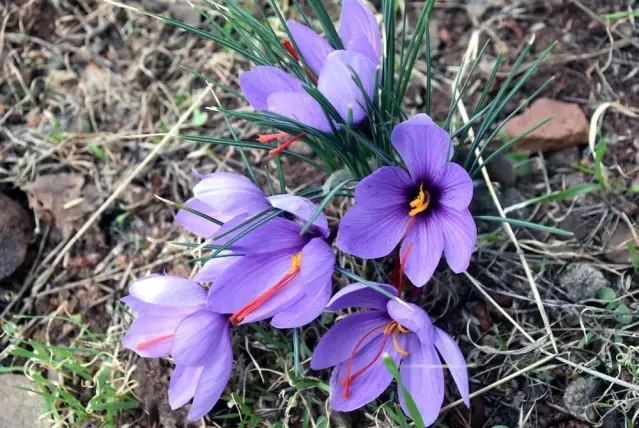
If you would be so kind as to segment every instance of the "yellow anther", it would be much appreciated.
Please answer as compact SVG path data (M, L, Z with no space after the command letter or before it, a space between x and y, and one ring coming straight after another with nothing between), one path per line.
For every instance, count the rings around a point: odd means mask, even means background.
M411 209L408 215L412 217L424 211L428 208L430 199L430 195L423 190L423 184L421 184L418 195L409 203Z
M405 334L410 332L409 331L409 330L402 326L403 325L398 324L397 328L399 331L400 332Z
M301 256L302 256L301 252L297 252L292 258L292 264L290 272L292 273L295 272L299 271L301 262Z
M393 330L397 327L398 323L394 321L392 321L385 327L383 332L386 336L387 335L393 332Z
M397 340L397 336L399 332L399 330L394 333L393 335L393 343L395 350L401 354L402 356L406 356L410 353L408 351L402 348L399 344Z

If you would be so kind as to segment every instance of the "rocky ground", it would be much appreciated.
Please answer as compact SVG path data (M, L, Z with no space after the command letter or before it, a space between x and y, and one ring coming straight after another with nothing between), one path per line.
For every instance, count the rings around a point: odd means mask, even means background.
M131 281L154 270L190 275L189 251L166 243L191 239L174 224L172 211L153 196L179 201L186 200L195 181L190 171L241 170L241 159L235 149L205 146L164 137L178 123L180 132L229 137L223 117L205 106L243 107L226 94L216 101L201 81L179 67L184 64L225 84L236 86L238 72L250 66L245 60L207 41L141 14L93 0L15 0L1 4L0 55L3 64L0 83L0 310L5 334L0 339L0 373L1 379L0 408L13 409L25 426L36 426L34 408L45 405L60 426L185 426L183 411L170 412L165 394L171 363L137 359L119 347L119 340L131 317L118 302ZM451 404L441 419L441 426L578 427L596 424L616 428L635 418L639 384L637 369L637 296L639 190L639 27L633 2L618 0L452 1L437 2L430 30L434 73L433 117L444 119L450 102L450 85L470 42L491 40L464 102L470 105L478 98L499 52L506 54L491 95L495 94L524 46L534 36L533 57L553 42L558 43L539 73L505 109L508 114L548 78L555 77L539 99L506 126L499 137L505 142L551 114L555 119L518 143L508 155L495 159L488 171L507 216L572 231L573 238L517 227L515 241L493 223L479 223L481 237L468 276L455 276L439 271L423 300L431 315L461 342L471 369L472 412ZM325 426L327 415L320 377L303 364L304 382L292 378L291 336L259 327L245 327L245 340L239 342L235 375L207 424L211 426ZM332 426L400 426L394 405L380 402L357 413L329 415ZM186 1L138 1L126 3L197 25L202 23ZM408 110L423 110L425 63L418 61L407 99ZM486 185L478 178L474 214L497 215ZM284 159L290 189L309 183L309 171L302 165ZM321 323L302 332L303 363L324 328ZM258 151L247 153L262 175L274 173L273 162ZM258 130L242 121L232 124L240 139L252 140ZM406 2L409 24L424 2ZM150 163L144 161L160 143L164 148ZM9 386L32 388L42 395L38 397ZM19 373L27 373L32 380L28 385ZM537 304L542 301L547 326ZM457 400L452 388L447 403ZM606 149L590 150L603 142ZM529 267L521 264L522 251Z

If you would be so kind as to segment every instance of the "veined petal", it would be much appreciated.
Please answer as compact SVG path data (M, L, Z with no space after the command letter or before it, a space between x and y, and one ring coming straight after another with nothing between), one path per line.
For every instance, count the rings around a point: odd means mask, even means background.
M337 247L342 251L348 254L367 259L379 258L390 254L402 238L406 230L410 218L407 211L404 207L390 207L375 209L368 205L356 203L347 212L340 222L336 242Z
M306 92L278 92L269 96L267 103L267 109L272 112L279 114L326 133L333 132L328 118L318 102L310 95Z
M435 340L434 344L437 350L447 365L456 384L463 400L467 407L470 408L469 385L467 366L463 355L459 347L452 337L439 328L435 327Z
M322 69L327 56L334 51L327 40L308 27L293 20L288 20L287 26L304 60L315 74L318 75Z
M217 210L222 212L232 217L245 213L255 214L268 208L269 206L263 191L249 179L239 174L223 172L218 172L199 182L193 189L195 197Z
M373 13L358 0L344 0L342 4L342 10L340 18L340 27L339 31L341 40L347 50L354 50L366 55L375 64L379 64L381 51L381 34L379 26Z
M242 324L253 322L269 318L295 305L305 306L315 294L316 290L326 287L330 290L326 294L330 294L331 282L335 257L330 246L320 238L314 238L301 250L300 271L294 279L282 289L273 295L258 308L243 320ZM277 319L273 325L279 328L292 328L298 326L293 319L285 315ZM309 318L314 319L322 313L328 297L322 306L313 305L313 311L306 314L301 319ZM282 272L280 279L287 273ZM271 286L276 285L272 282Z
M169 404L172 410L174 410L186 404L194 396L198 381L203 369L203 366L197 367L191 367L177 364L174 370L170 380L168 395L169 395Z
M239 82L241 90L251 106L258 110L263 110L268 108L268 97L273 94L279 92L304 92L301 81L292 75L285 72L278 68L270 66L258 66L251 70L241 73L239 77Z
M206 364L211 355L215 353L218 348L223 345L219 342L225 339L225 331L229 330L230 325L227 317L223 315L203 309L188 316L180 322L175 332L171 353L177 364L183 364L189 366L202 366Z
M206 219L203 217L188 211L184 209L180 209L176 215L176 222L186 230L200 237L207 238L214 234L220 229L219 225ZM184 203L185 206L222 222L229 221L232 217L214 209L204 202L196 198L192 198Z
M131 295L127 295L120 300L127 305L132 312L135 312L141 315L160 316L174 315L177 316L186 316L199 309L204 308L204 303L192 306L172 306L147 303Z
M396 208L404 208L407 215L410 210L409 204L411 199L406 194L413 184L410 177L402 168L396 167L385 166L378 169L358 183L355 189L355 197L356 203L377 209L391 207Z
M290 306L276 313L271 321L271 325L279 329L300 327L310 323L320 316L331 296L332 283L332 279L329 277L324 285L319 285L319 280L316 282L319 286L314 292L308 291L298 300Z
M350 384L348 397L345 396L345 388L342 384L348 373L349 361L343 362L335 368L331 380L331 406L334 410L343 411L351 411L361 407L377 398L388 386L392 380L392 375L384 366L382 358L383 354L389 354L396 364L400 364L402 357L395 349L392 338L387 336L384 344L384 334L377 337L355 354L350 372L351 376L374 360L374 364L364 371L360 376L353 380ZM398 340L401 347L404 338L399 336ZM382 348L382 354L378 353Z
M197 306L203 304L206 300L206 290L195 282L181 277L165 275L152 275L138 280L131 285L129 290L131 295L144 302L151 304L157 304L169 306Z
M437 179L435 185L439 188L440 192L438 202L444 206L458 210L462 210L468 208L473 196L473 184L470 177L463 167L456 163L448 162L441 170L440 175Z
M424 286L432 276L439 263L444 247L444 238L439 222L434 218L435 214L428 216L422 217L418 215L407 233L400 250L400 254L402 258L407 254L404 272L413 284L418 287Z
M402 304L396 301L388 301L387 306L388 313L391 318L414 333L419 339L423 343L432 345L434 340L434 327L430 318L423 309L416 305L411 303L406 303Z
M173 335L177 327L185 315L166 314L163 316L139 315L133 322L122 340L123 346L143 357L150 358L166 357L170 353L173 341Z
M357 124L365 118L368 110L364 93L372 100L375 84L376 66L367 56L354 52L340 50L332 53L328 56L318 80L318 89L326 98L340 115L344 122L348 124L349 110L352 110L352 123ZM354 80L354 76L358 77L365 92L363 92Z
M304 222L309 220L317 209L317 207L313 202L306 198L294 195L281 194L268 197L267 199L273 207L283 210L294 215L299 219ZM313 224L321 233L324 238L328 238L330 234L326 217L322 211Z
M230 255L230 252L222 252L220 256L207 261L194 277L194 280L201 283L206 282L214 282L219 276L225 270L235 262L239 260L242 256L236 256Z
M416 337L409 337L407 348L409 354L403 360L400 369L401 380L413 399L426 426L430 426L436 421L444 399L444 381L442 365L434 347L419 341ZM401 406L406 415L410 415L402 392L398 391Z
M434 124L426 114L418 114L412 118L397 125L391 135L391 142L401 157L414 180L430 183L434 182L438 177L447 160L452 156L453 150L449 135L441 128Z
M292 257L295 253L295 250L282 252L251 255L243 257L223 272L218 278L214 286L209 292L207 303L207 308L214 312L230 314L238 311L274 285L284 277L291 268Z
M299 224L281 217L276 217L259 226L234 242L230 247L234 252L247 255L280 251L291 249L299 251L307 242L307 238L303 237L299 235L301 228ZM215 240L214 243L221 245L226 243L243 232L248 228L258 224L262 219L260 218L241 228L221 238ZM216 236L221 236L245 221L248 220L248 217L234 219L223 226Z
M460 211L440 206L435 214L444 237L444 252L448 264L455 273L460 273L465 271L468 267L474 248L477 236L477 232L476 225L473 218L468 209L460 210Z
M188 415L188 420L198 420L209 412L219 399L227 384L231 375L233 363L233 356L229 329L225 329L219 346L211 356L212 360L206 365L203 368L196 388L192 405Z
M389 300L389 298L370 287L361 283L355 283L347 286L338 291L329 302L326 308L328 310L336 311L348 308L362 308L382 310L386 310L386 305ZM376 285L394 295L397 295L397 289L391 285L375 283Z
M356 345L368 332L378 327L378 330L374 331L361 342L360 348L364 346L376 338L383 334L383 327L387 325L391 320L388 316L385 311L371 311L369 312L362 312L349 315L336 323L331 329L326 332L317 345L314 350L311 362L311 368L314 370L319 370L335 366L348 360Z

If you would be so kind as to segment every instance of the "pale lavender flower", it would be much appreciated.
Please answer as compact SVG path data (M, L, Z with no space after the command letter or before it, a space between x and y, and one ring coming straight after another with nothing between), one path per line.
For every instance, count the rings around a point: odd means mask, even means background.
M349 254L368 259L386 256L402 241L400 252L402 260L406 259L405 272L412 283L420 287L430 279L444 252L448 264L454 272L459 273L467 270L476 239L476 227L473 218L468 209L473 193L473 184L467 172L459 165L450 161L453 151L449 135L425 114L420 114L396 126L391 135L391 142L401 157L408 171L398 167L383 166L359 183L355 190L355 205L349 209L340 223L336 243L339 249Z
M188 415L189 419L196 420L208 413L219 399L231 375L233 360L228 317L205 309L206 290L197 283L181 277L157 275L152 275L134 282L130 288L130 294L121 300L138 314L123 339L123 346L143 357L162 357L170 355L175 359L176 366L169 385L169 404L173 410L194 399Z
M350 411L361 407L375 399L386 390L392 380L392 375L383 364L382 356L387 353L399 367L402 382L415 402L425 424L430 425L436 420L443 402L445 386L441 357L448 367L466 405L470 407L468 376L464 358L458 346L450 336L434 325L425 312L416 305L392 300L363 284L353 284L341 290L330 301L327 309L335 311L350 307L373 309L349 315L332 327L322 338L315 349L311 362L311 368L317 370L334 367L330 383L330 402L332 409L340 411ZM402 392L398 391L401 406L405 413L409 414ZM389 285L377 284L390 293L396 294L395 288Z

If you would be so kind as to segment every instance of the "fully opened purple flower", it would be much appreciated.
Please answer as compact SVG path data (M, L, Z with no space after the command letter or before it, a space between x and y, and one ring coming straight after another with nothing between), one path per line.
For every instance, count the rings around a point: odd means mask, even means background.
M473 184L468 174L460 165L448 161L453 154L449 135L424 114L420 114L394 127L390 141L403 160L408 172L398 167L382 167L361 181L355 189L355 205L349 209L340 224L336 242L339 249L349 254L368 259L386 256L402 241L400 252L402 260L406 259L405 272L412 283L420 287L430 279L444 252L448 264L454 272L461 273L467 269L476 239L476 226L468 209L473 193Z
M425 312L419 307L413 304L400 303L390 299L363 284L353 284L341 290L333 297L327 308L335 311L350 307L368 308L373 310L349 315L332 327L321 339L312 356L311 367L316 370L334 367L330 382L331 408L340 411L349 411L359 408L377 398L392 382L392 375L384 366L382 356L387 353L400 368L402 382L415 402L426 425L430 425L436 420L443 402L445 388L443 370L440 357L445 361L466 405L470 406L467 368L462 353L453 339L442 330L434 326ZM402 408L408 415L408 410L402 393L398 391ZM397 291L391 285L378 285L393 294Z
M307 27L294 21L288 21L288 28L305 61L310 67L311 80L316 84L317 88L332 105L346 123L351 115L353 125L361 122L366 116L367 109L365 96L353 78L353 73L358 77L366 94L372 99L375 86L376 69L380 59L381 36L378 24L373 14L357 0L344 0L341 18L340 37L346 50L336 50L323 38ZM259 66L240 75L240 86L249 103L256 109L270 111L287 117L324 132L332 132L331 122L319 104L303 87L304 83L295 77L275 67L267 66ZM285 45L294 58L298 59L291 45ZM287 146L301 136L296 136L281 146Z
M206 297L206 290L197 283L181 277L156 275L152 275L135 282L130 288L130 294L121 300L139 314L123 339L123 345L143 357L162 357L170 354L177 362L169 387L169 402L173 410L194 399L188 417L192 420L196 420L208 413L219 399L231 375L233 360L228 317L205 309Z

